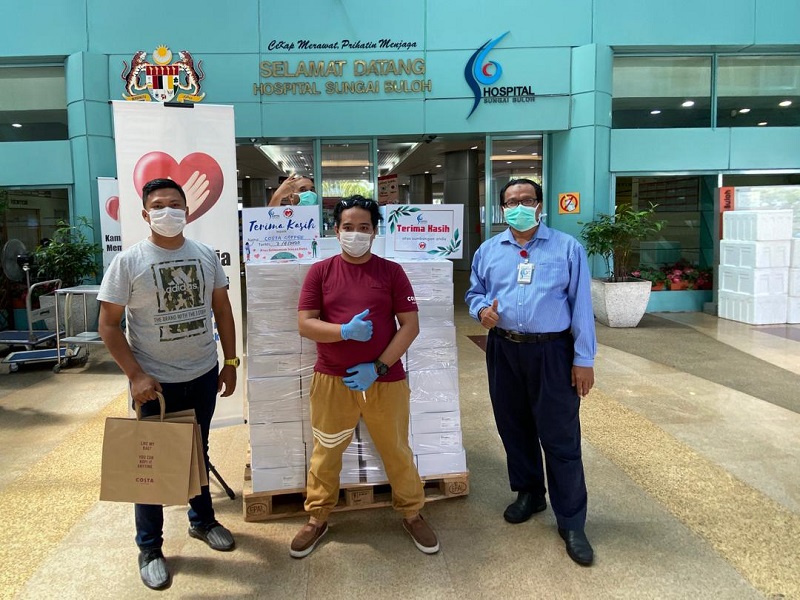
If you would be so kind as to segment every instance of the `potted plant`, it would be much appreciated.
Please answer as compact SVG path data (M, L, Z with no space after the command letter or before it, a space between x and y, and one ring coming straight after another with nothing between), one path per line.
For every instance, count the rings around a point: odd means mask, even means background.
M646 280L651 282L651 291L659 291L665 289L667 278L667 274L662 270L663 269L645 266L641 266L637 269L631 271L630 275L635 278Z
M39 280L60 279L63 287L72 287L89 282L96 283L96 274L101 271L100 263L102 247L88 238L86 231L92 232L91 222L85 217L80 217L74 226L62 221L58 225L51 239L47 240L35 249L33 253L36 276ZM73 305L69 315L66 315L65 307L59 301L59 312L65 315L75 331L86 330L82 302ZM96 319L97 305L96 300L91 306L87 306L87 318L91 320ZM41 296L40 303L43 307L51 305L55 302L54 296ZM47 326L54 329L54 321Z
M634 243L652 236L663 228L665 221L656 219L654 203L645 209L635 209L626 203L617 206L614 214L601 214L593 221L583 224L581 236L585 242L586 254L601 256L606 263L607 277L592 279L592 296L595 316L599 322L611 327L635 327L645 313L651 289L651 282L635 278L631 273Z

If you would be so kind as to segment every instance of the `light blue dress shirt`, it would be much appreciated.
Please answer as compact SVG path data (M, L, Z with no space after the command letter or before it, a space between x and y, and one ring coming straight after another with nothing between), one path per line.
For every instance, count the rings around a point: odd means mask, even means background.
M559 332L570 329L574 339L574 366L593 367L596 353L596 338L590 286L591 279L585 250L574 237L548 227L541 222L533 238L523 247L518 244L509 229L485 241L478 249L473 257L470 280L470 287L465 296L470 315L477 320L479 311L498 300L499 327L506 330L527 333ZM529 284L518 282L518 265L525 261L521 253L524 249L528 255L527 260L534 266L532 280Z

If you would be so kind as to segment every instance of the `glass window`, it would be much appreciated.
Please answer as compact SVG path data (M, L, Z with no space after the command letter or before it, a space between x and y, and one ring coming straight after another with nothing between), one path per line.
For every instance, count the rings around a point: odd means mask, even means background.
M270 202L276 189L291 175L295 174L309 180L304 183L302 191L311 183L315 185L313 189L319 192L314 181L314 163L313 143L309 141L298 141L289 143L258 144L257 149L270 160L268 164L262 164L256 169L251 169L250 164L240 159L243 153L237 148L237 165L239 169L241 178L243 166L245 170L244 178L248 179L251 171L257 171L257 177L263 179L263 184L266 188L265 192L266 202ZM280 199L282 204L289 204L289 199L285 197Z
M718 104L717 123L719 127L792 126L800 125L800 56L720 56L718 60L718 75L717 82Z
M334 235L333 228L333 209L338 201L342 198L358 194L366 198L373 199L374 195L372 176L373 165L370 158L370 142L346 142L342 143L322 143L321 150L323 217L326 235ZM318 185L317 192L321 192Z
M65 76L63 66L34 67L22 66L2 66L0 70L0 142L50 140L68 140Z
M613 75L612 128L652 128L711 127L711 57L636 57L618 56L614 58Z
M521 139L493 139L491 160L493 197L491 198L492 206L492 221L494 225L504 225L505 223L499 200L499 192L509 180L522 178L530 179L542 185L542 168L543 150L542 135Z

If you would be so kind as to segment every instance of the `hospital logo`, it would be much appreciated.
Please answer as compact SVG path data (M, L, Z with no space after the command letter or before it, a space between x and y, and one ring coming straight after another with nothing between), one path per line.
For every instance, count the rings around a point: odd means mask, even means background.
M125 60L121 77L125 83L125 92L123 98L130 101L147 101L168 102L174 99L178 102L201 102L206 94L201 92L201 81L205 76L201 68L202 61L198 61L196 67L192 56L186 49L178 52L179 59L172 63L173 55L167 46L161 45L152 54L153 63L147 61L147 52L139 51L132 57L130 68Z
M474 113L483 98L484 103L532 102L535 98L530 86L494 86L503 76L502 66L496 60L488 60L488 54L511 32L507 31L496 38L486 42L473 53L467 62L464 72L465 79L473 93L474 97L473 105L467 117L468 118Z
M284 217L289 218L293 216L294 212L292 208L288 207L284 209L283 213Z

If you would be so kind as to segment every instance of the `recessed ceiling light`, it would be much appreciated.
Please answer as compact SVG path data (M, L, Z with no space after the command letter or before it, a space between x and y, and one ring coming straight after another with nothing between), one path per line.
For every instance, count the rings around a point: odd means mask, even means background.
M787 107L792 105L792 101L790 100L783 100L785 101L781 101L779 104L780 107Z
M655 109L653 110L651 110L650 113L652 115L656 115L661 114L661 110Z
M11 123L12 127L17 128L21 128L22 126L21 124L17 123Z
M436 166L437 168L441 168L442 166L441 164L437 164Z
M745 114L749 113L751 109L749 108L742 108L737 111L741 114Z
M299 150L295 152L298 154L302 154L302 152L303 151Z
M763 121L758 123L758 126L766 126L768 123L769 122Z
M538 156L538 153L537 152L533 152L532 155L533 156Z
M250 176L249 175L245 175L245 178L250 178Z
M506 164L512 164L512 161L506 161Z
M431 172L429 171L424 171L424 174L428 174Z
M683 102L681 106L684 107L690 107L694 106L695 102L692 100L687 100Z
M515 149L508 149L510 150L508 151L513 153L518 151Z
M473 146L469 149L474 150L478 149L478 146Z

